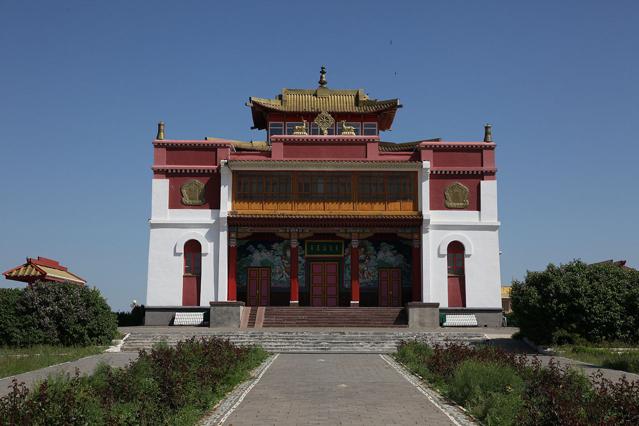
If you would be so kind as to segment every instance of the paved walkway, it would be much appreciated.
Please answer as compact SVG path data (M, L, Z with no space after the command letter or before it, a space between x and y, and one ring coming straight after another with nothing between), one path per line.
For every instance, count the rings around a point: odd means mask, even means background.
M74 375L77 368L81 374L86 375L91 374L99 364L104 363L108 364L114 367L122 367L127 365L132 360L137 358L137 353L129 352L120 352L118 353L103 353L82 358L78 360L63 363L33 371L7 377L0 380L0 397L4 396L10 392L13 378L17 378L18 382L24 382L29 389L36 383L45 380L51 375L67 374Z
M367 354L280 354L259 381L226 420L225 425L337 425L346 424L375 425L408 425L412 424L449 425L455 424L421 392L378 355Z

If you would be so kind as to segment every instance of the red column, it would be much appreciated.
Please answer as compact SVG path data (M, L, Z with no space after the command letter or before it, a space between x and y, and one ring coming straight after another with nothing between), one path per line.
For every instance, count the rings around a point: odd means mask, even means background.
M237 242L235 234L231 233L229 240L228 259L228 290L227 301L237 301L237 285L236 281L237 259Z
M290 247L290 306L299 306L299 292L298 269L298 240L295 238L291 238Z
M414 238L412 242L412 258L411 262L412 266L411 274L412 290L411 288L412 298L413 302L422 302L422 290L421 267L421 249L420 251L421 242L418 238Z
M351 260L351 306L359 306L360 296L359 271L359 247L358 249L359 242L354 236L351 242L351 254L350 252Z

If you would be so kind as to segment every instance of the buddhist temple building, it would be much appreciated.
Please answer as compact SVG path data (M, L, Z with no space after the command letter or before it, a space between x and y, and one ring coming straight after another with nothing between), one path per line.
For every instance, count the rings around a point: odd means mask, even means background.
M25 263L2 273L6 279L11 280L25 282L32 285L35 281L55 282L67 282L80 285L86 285L86 280L71 272L57 261L39 256L37 259L31 258L27 258Z
M264 326L269 325L269 308L279 307L283 325L296 325L294 313L306 307L333 312L338 308L352 312L368 312L372 325L375 311L361 308L391 308L400 311L410 303L436 305L442 311L492 314L499 325L501 306L495 144L488 124L479 140L465 142L430 139L399 143L387 141L384 131L391 130L396 113L402 106L398 99L376 100L360 89L346 90L329 88L324 67L317 87L309 89L284 89L274 98L250 97L246 105L250 108L253 128L265 131L264 142L242 142L213 137L198 140L166 139L164 123L159 124L154 147L147 296L147 311L197 310L224 304L265 308Z

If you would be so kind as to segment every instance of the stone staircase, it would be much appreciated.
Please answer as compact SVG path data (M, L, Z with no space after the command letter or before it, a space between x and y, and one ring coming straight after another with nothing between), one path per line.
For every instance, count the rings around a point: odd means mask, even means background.
M142 349L150 349L155 343L164 342L170 346L174 345L179 341L194 337L198 338L215 337L227 339L233 343L241 346L252 345L258 345L273 353L393 353L401 341L417 339L430 344L452 342L479 343L487 340L484 334L477 332L455 332L392 330L376 331L352 330L344 331L328 330L256 331L252 330L236 331L219 331L203 328L181 329L177 328L166 332L143 329L139 332L132 332L123 345L122 351L136 351Z
M401 307L360 307L356 308L346 307L266 307L265 311L263 327L407 327L407 320L405 309Z

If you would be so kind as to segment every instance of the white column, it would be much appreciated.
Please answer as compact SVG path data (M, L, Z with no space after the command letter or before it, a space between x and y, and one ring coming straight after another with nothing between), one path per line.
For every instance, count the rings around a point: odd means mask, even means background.
M480 181L480 196L481 198L480 203L481 207L480 218L481 222L497 222L498 220L497 188L497 180L493 180L489 181Z
M430 173L430 161L422 161L422 168L420 171L420 185L419 198L420 208L423 218L422 231L422 241L421 248L422 260L421 265L422 271L422 302L432 302L431 279L431 254L432 250L431 245L432 244L429 231L430 223L430 181L429 177Z
M227 301L228 285L228 213L231 207L230 203L232 186L232 176L231 171L226 160L222 160L220 166L221 179L220 196L219 242L218 247L218 262L217 269L218 273L216 297L215 301Z
M169 195L169 179L152 179L152 204L151 219L168 219Z

